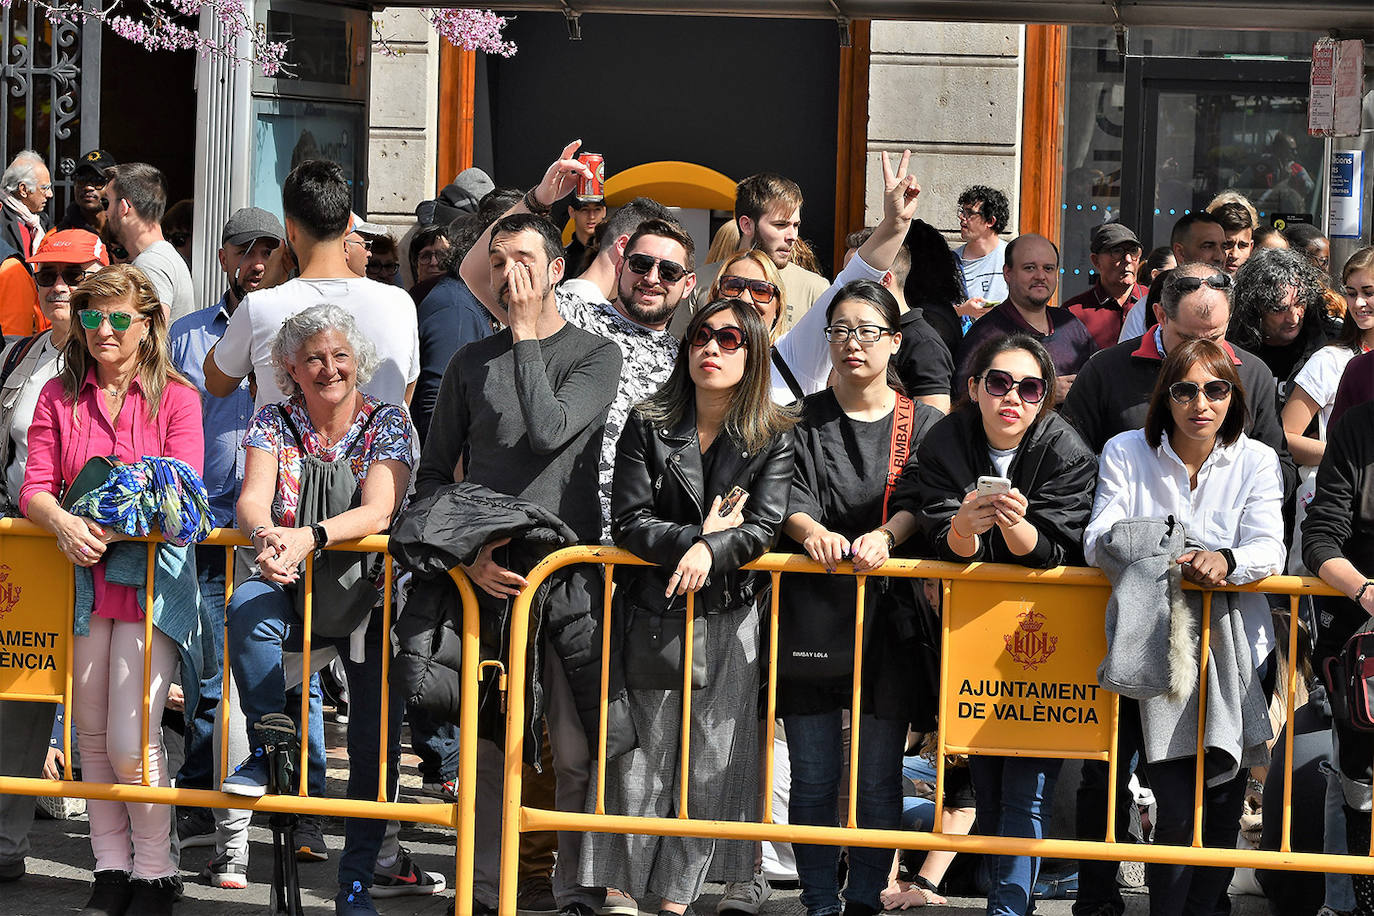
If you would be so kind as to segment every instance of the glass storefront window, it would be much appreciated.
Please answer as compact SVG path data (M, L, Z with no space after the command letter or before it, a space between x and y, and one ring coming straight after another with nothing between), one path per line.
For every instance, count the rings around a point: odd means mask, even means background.
M354 211L365 212L365 190L358 178L366 173L367 129L364 106L344 103L259 98L254 101L255 128L252 191L252 204L282 217L281 187L292 168L301 161L312 159L328 159L340 164L351 186Z

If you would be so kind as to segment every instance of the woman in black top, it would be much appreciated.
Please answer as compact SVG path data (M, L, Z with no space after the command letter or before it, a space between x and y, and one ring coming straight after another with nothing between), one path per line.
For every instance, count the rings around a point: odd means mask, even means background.
M983 344L971 359L966 402L930 430L898 487L894 508L912 512L937 558L954 561L989 561L1043 568L1082 562L1081 540L1092 509L1098 459L1072 428L1054 412L1055 370L1042 344L1027 335L1015 334ZM1043 837L1045 808L1052 795L1061 760L976 755L970 759L980 832L986 835ZM988 899L988 914L1023 914L1029 911L1038 858L1002 856L991 858L993 884ZM979 495L976 484L980 476L1008 477L1012 486L1009 493Z
M621 568L617 575L615 626L622 628L629 704L640 747L606 763L605 810L620 815L670 817L677 815L679 777L688 780L688 817L736 821L750 816L756 799L759 611L756 595L767 587L767 577L739 570L773 546L784 517L793 473L792 413L771 401L768 335L753 305L737 300L717 300L698 310L687 327L672 374L657 394L633 408L618 444L612 499L612 534L616 544L657 565ZM678 915L700 894L716 842L703 838L616 835L590 833L583 845L581 884L608 886L661 901L658 911ZM677 650L678 672L665 660L659 672L635 648L683 638L687 593L694 593L694 676L688 770L681 773L681 649ZM721 501L737 485L749 494L731 509ZM729 875L724 879L749 881L751 874ZM657 632L659 641L639 638Z
M1340 654L1345 642L1374 616L1374 433L1374 401L1353 406L1328 426L1326 446L1317 474L1315 492L1302 525L1303 563L1345 597L1324 599L1314 653L1317 669L1324 672L1327 660ZM1359 855L1369 849L1371 795L1374 782L1374 734L1354 728L1347 717L1333 716L1333 752L1344 796L1345 833L1350 854ZM1374 915L1374 875L1353 875L1357 916Z
M827 308L825 332L835 373L833 386L802 401L802 418L795 430L797 465L784 533L832 572L842 560L852 559L855 572L872 570L887 560L893 547L914 532L916 521L909 511L889 513L890 487L927 430L943 416L936 408L912 401L896 390L893 360L901 344L899 307L893 296L879 284L865 279L844 286ZM790 823L835 826L841 768L842 710L851 705L856 587L853 577L793 576L781 588L778 656L780 669L778 707L787 736L791 768ZM901 813L901 760L907 733L910 665L896 652L903 630L888 618L894 606L883 579L871 579L866 583L864 683L858 729L859 773L856 819L861 828L897 828ZM836 848L794 843L802 900L809 914L840 913ZM850 848L845 914L880 913L879 893L887 886L891 849Z

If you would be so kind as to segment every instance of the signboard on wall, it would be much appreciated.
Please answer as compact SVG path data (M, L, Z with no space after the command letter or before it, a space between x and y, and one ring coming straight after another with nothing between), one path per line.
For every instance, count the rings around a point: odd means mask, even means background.
M1313 44L1309 89L1308 132L1315 136L1357 136L1360 132L1363 89L1364 49L1363 41L1357 39L1343 40L1323 38Z
M954 660L942 699L941 724L945 728L946 752L1003 753L1013 749L1019 754L1053 757L1093 757L1109 750L1113 695L1097 685L1096 669L1106 654L1104 610L1111 589L1038 583L1018 596L1016 587L997 582L954 581L946 611L950 626L947 658Z
M1329 237L1361 239L1364 235L1363 204L1363 150L1358 150L1332 151L1330 171L1330 188Z
M50 538L10 536L0 539L0 696L62 696L65 686L68 641L72 638L67 608L72 568Z

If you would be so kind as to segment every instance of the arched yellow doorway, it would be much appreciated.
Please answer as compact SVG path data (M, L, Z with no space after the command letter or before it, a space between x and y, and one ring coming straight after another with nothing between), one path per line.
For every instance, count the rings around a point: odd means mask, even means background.
M669 207L733 211L736 181L713 169L693 163L680 161L658 161L635 166L613 175L605 183L605 196L609 207L620 206L637 197L649 197ZM570 218L562 231L565 246L572 240L573 224Z

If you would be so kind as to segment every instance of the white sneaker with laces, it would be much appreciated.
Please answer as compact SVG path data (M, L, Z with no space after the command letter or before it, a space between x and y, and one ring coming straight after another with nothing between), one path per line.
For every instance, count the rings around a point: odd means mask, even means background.
M756 872L751 882L733 882L726 885L725 893L716 908L717 914L740 913L757 916L765 902L771 894L771 887L765 876L760 872Z

